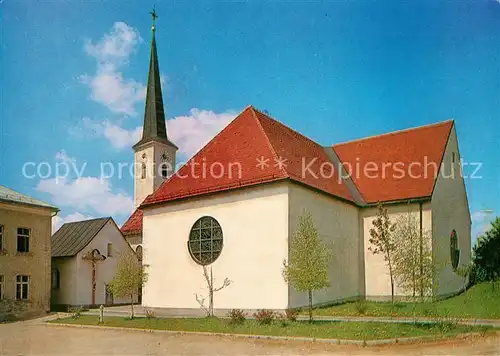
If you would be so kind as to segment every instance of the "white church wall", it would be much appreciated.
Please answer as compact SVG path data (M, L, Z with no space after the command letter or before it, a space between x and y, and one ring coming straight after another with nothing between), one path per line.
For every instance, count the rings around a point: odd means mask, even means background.
M156 308L181 308L199 310L200 306L196 300L195 293L208 297L208 293L203 275L202 267L191 258L187 244L191 228L198 219L204 216L211 216L219 222L223 232L223 246L222 253L212 265L215 286L220 285L226 276L233 282L230 286L216 293L214 300L214 307L220 309L256 309L260 308L273 309L283 309L287 307L288 299L288 288L282 277L282 262L287 256L288 220L288 186L283 182L264 185L175 202L145 210L143 224L143 263L148 265L149 277L143 292L143 305Z
M313 293L313 303L317 305L339 301L359 296L361 282L360 268L359 209L353 205L302 186L291 183L289 196L290 202L290 238L297 227L299 217L305 210L311 214L321 238L333 250L333 257L330 264L329 275L331 287ZM290 286L289 293L289 299L290 307L304 306L308 304L308 296L306 292L298 292Z
M378 210L376 206L368 208L361 209L361 217L363 229L364 272L365 278L365 294L367 299L374 300L386 300L391 298L391 289L389 269L382 254L375 255L368 249L371 245L369 241L370 237L369 230L374 227L372 223L376 216ZM384 206L388 211L391 222L396 222L398 216L405 214L409 212L415 215L418 222L420 217L420 208L418 203L404 203L400 204L388 204ZM422 203L422 220L423 230L431 231L432 227L432 214L430 201ZM395 296L401 296L407 294L395 284Z
M117 227L112 221L108 221L98 234L94 238L83 250L78 253L76 257L77 271L76 277L78 282L77 287L76 300L67 304L76 305L89 305L92 301L92 266L90 262L82 259L82 256L93 249L98 249L102 255L106 256L105 260L96 263L96 281L95 304L106 304L106 297L105 286L112 280L115 275L118 262L121 253L127 249L131 250L130 246L123 237ZM112 299L114 304L130 303L130 298L115 298ZM111 243L111 256L107 256L107 252L108 243Z
M459 264L469 264L471 257L471 222L464 182L460 174L460 158L458 148L458 143L455 129L453 126L445 152L440 173L437 180L432 198L433 230L433 244L434 258L441 270L440 276L437 282L436 294L444 296L458 292L464 287L464 279L456 274L451 266L450 247L450 238L452 230L456 230L460 255ZM451 173L452 166L456 174L453 179Z

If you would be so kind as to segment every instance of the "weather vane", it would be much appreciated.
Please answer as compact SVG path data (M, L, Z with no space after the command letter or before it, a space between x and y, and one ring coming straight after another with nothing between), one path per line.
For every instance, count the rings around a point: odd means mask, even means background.
M149 13L151 14L152 18L152 23L153 21L152 27L152 31L155 31L155 24L156 20L159 16L157 15L155 10L155 6L153 6L153 10L150 12Z

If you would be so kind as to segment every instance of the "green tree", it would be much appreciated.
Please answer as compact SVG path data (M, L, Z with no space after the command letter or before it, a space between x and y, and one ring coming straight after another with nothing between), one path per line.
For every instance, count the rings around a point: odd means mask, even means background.
M419 284L419 277L421 256L420 251L420 243L419 222L413 213L409 212L398 216L393 233L394 244L393 259L393 272L396 285L412 296L416 297Z
M393 268L394 264L394 254L396 247L393 237L393 233L396 227L396 225L392 223L388 215L387 209L381 204L378 204L378 209L377 214L372 223L374 227L370 229L370 237L369 241L371 245L368 249L374 254L382 254L388 266L391 286L391 300L394 304L394 272Z
M283 261L283 276L286 282L291 284L295 290L302 292L308 292L309 308L309 321L313 322L312 309L312 295L313 291L321 290L330 286L328 274L329 261L332 255L331 251L320 239L318 231L310 214L305 213L299 217L297 229L290 240L289 253L289 261Z
M434 276L434 269L432 255L431 236L428 230L421 229L419 220L414 213L408 212L399 216L396 221L393 236L393 240L395 245L393 254L394 266L393 271L395 276L396 284L415 299L418 297L423 298L432 291L432 287Z
M494 288L495 281L497 281L500 277L500 217L497 217L491 224L490 228L483 236L479 237L473 250L473 259L477 274L479 280L490 281L492 282L492 288Z
M145 270L147 266L141 264L135 253L127 249L127 251L122 252L119 256L116 273L113 279L110 283L110 289L114 296L121 298L130 297L131 301L131 313L130 318L134 319L134 297L138 296L139 288L143 287L147 281L148 275Z

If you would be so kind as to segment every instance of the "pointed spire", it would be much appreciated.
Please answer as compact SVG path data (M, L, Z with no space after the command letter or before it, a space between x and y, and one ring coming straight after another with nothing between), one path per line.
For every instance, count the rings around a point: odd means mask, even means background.
M142 138L134 147L134 148L150 141L157 141L166 143L175 147L177 147L168 140L165 119L165 115L162 95L160 75L155 37L156 27L155 22L158 17L154 8L151 13L153 22L152 29L152 34L151 51L149 72L145 108L143 132Z

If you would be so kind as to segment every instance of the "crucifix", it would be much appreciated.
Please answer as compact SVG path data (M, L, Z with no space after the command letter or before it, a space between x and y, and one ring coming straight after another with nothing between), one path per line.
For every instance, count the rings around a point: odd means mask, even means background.
M98 261L102 261L106 259L106 257L101 254L98 249L93 249L82 256L82 259L85 260L90 261L92 265L92 299L91 304L95 306L95 301L96 281L96 264Z
M159 16L157 15L155 10L155 6L153 6L153 10L150 12L149 13L151 14L152 18L152 31L155 31L155 24L156 20Z

